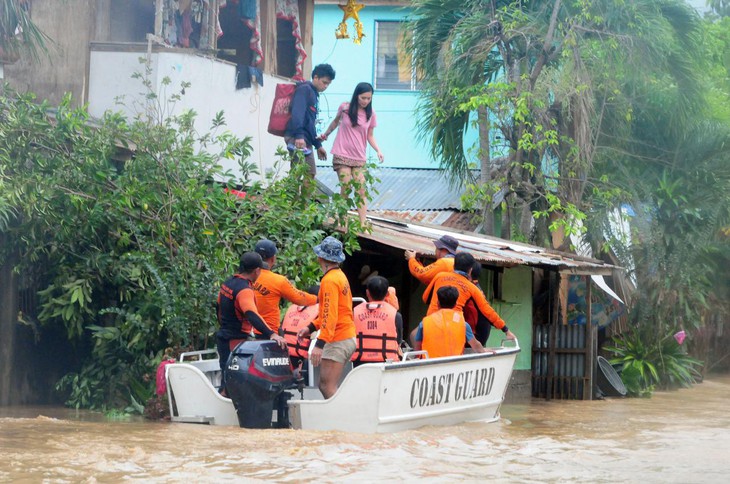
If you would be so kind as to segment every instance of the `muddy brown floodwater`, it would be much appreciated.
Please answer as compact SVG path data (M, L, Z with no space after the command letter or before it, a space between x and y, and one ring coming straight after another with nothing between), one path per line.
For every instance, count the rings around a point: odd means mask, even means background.
M269 481L292 482L322 481L326 482L382 480L440 482L473 481L512 482L562 482L721 483L730 480L730 376L717 376L689 389L657 393L650 399L608 399L601 401L533 401L527 404L502 406L502 421L493 424L475 423L449 427L432 427L386 435L371 435L289 430L251 430L135 420L113 421L93 412L77 412L63 408L15 407L0 408L0 482L115 482L124 481L169 482Z

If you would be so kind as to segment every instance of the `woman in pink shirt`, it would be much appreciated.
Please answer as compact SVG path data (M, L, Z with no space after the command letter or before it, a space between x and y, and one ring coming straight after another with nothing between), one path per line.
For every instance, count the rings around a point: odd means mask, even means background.
M377 145L374 135L374 129L377 125L375 113L372 108L373 87L370 83L362 82L357 85L350 102L341 104L335 118L322 136L325 140L333 131L339 127L331 152L333 156L333 167L338 174L340 182L342 196L347 197L347 184L354 179L360 199L357 209L361 225L366 223L366 208L367 200L364 171L367 159L366 154L367 142L376 152L379 162L383 163L384 157Z

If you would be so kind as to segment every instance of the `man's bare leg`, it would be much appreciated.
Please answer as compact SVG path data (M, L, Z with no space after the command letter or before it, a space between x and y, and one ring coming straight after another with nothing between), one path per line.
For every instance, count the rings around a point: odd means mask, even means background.
M329 398L335 394L338 388L339 380L344 368L344 364L328 359L322 359L320 366L320 377L319 388L325 399Z

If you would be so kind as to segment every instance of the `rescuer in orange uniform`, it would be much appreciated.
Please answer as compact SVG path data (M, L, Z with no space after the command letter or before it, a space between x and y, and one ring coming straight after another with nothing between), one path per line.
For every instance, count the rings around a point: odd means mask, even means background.
M286 342L282 337L268 328L258 312L252 286L261 273L263 262L259 254L252 252L246 252L241 257L239 264L238 273L229 278L221 285L217 300L217 316L220 328L216 334L217 348L219 355L219 361L223 376L221 388L225 389L225 367L232 348L230 347L231 341L251 339L251 330L255 328L262 333L265 338L275 340L282 348L286 349Z
M281 315L280 304L282 298L294 304L302 306L311 306L317 303L317 297L300 290L293 286L287 278L272 271L276 261L277 247L273 241L263 239L256 243L254 251L259 254L268 266L263 268L259 276L252 286L256 292L256 304L260 314L271 331L278 333ZM257 338L263 337L259 331L253 330Z
M471 297L473 299L478 311L487 318L492 325L504 332L508 340L514 340L515 336L507 327L505 323L487 301L483 293L471 280L471 273L475 260L473 256L466 252L460 252L454 259L454 271L437 274L427 288L423 295L423 301L429 304L427 315L431 315L439 309L437 298L432 297L441 287L452 286L456 288L459 295L453 310L463 313L464 306Z
M437 274L443 272L451 272L454 268L454 259L459 243L456 239L448 235L444 235L433 242L436 248L435 253L436 261L427 266L423 266L416 258L416 253L412 250L406 250L405 255L411 274L421 282L428 285Z
M462 311L455 311L455 305L459 296L459 290L452 286L442 286L437 291L438 310L424 318L415 331L413 339L414 350L424 350L428 352L429 358L434 358L461 355L466 341L476 352L481 353L488 351L475 338L470 326L465 322Z
M318 338L310 356L311 363L316 367L321 364L319 388L325 398L330 398L337 390L340 377L356 346L352 304L352 294L348 280L339 266L345 259L342 243L329 235L314 250L324 275L320 282L319 301L319 315L313 324L299 331L299 338L308 337L315 328L319 330Z
M381 276L373 276L367 281L366 292L368 302L360 304L354 308L354 317L357 347L352 356L353 366L368 362L399 361L401 354L400 345L402 341L403 327L402 316L393 306L385 301L388 294L388 280Z

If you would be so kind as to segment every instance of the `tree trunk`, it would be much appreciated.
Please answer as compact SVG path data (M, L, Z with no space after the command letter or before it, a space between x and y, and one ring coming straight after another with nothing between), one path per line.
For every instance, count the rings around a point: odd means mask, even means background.
M10 251L9 255L4 264L0 265L0 406L5 406L18 402L11 399L15 353L15 333L18 311L17 286L17 279L12 270L16 255L15 251ZM0 233L0 246L8 243L7 237Z
M490 147L489 133L490 129L489 116L486 106L479 106L477 110L479 137L479 154L481 174L480 175L480 183L482 186L490 184L491 176L490 170L491 168ZM482 210L483 225L482 232L487 235L494 235L494 220L493 201L491 196L484 203Z

